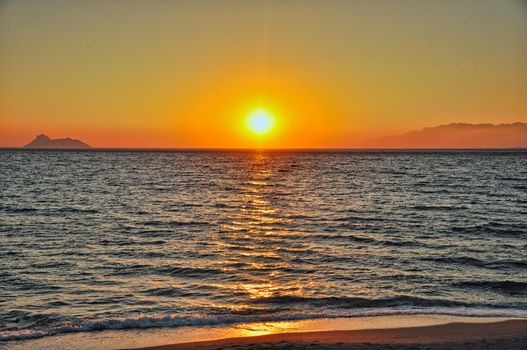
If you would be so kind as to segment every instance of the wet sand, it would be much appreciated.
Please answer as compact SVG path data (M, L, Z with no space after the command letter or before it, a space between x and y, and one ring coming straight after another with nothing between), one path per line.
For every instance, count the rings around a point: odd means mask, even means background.
M259 336L222 339L211 341L186 343L140 348L144 350L181 350L185 349L208 350L291 349L336 350L347 349L370 350L376 349L381 350L390 349L467 350L504 349L514 350L527 349L527 320L508 320L499 322L487 323L451 323L443 325L404 328L337 331L309 332L274 334Z

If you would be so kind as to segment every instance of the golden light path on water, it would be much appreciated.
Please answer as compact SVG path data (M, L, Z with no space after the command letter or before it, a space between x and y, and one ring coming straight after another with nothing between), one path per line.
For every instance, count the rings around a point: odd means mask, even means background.
M301 286L294 283L284 284L280 277L284 270L288 269L291 265L280 257L271 241L269 231L273 226L285 220L276 216L277 210L266 195L273 191L273 185L270 181L273 174L273 170L268 161L269 155L262 153L255 153L250 160L249 171L246 175L246 179L242 185L240 193L229 199L239 203L239 210L228 215L226 223L221 225L222 229L230 235L235 235L249 244L231 254L227 253L224 262L248 264L251 270L260 271L266 270L270 272L259 276L248 276L252 281L248 283L232 284L231 288L247 294L253 299L268 298L276 295L285 290L294 291L300 295ZM223 243L219 238L218 245L222 248Z
M221 282L217 287L234 295L239 294L249 298L249 302L244 304L217 302L214 306L228 309L237 312L259 309L264 313L269 307L265 302L280 298L316 298L320 296L316 291L321 289L327 291L340 289L339 285L326 279L314 278L307 273L297 274L295 269L306 268L301 262L303 255L318 251L341 255L344 248L350 253L361 253L352 251L349 246L333 247L322 242L315 244L306 242L303 238L318 232L304 232L300 229L295 229L295 218L302 215L312 215L304 212L300 201L292 197L288 202L289 209L294 215L284 213L283 200L291 195L287 189L301 186L305 192L314 185L308 179L303 183L297 179L291 180L280 176L281 166L277 166L272 153L258 151L248 155L234 184L237 188L221 200L228 207L234 209L221 213L218 222L221 231L213 235L211 242L216 248L216 255L222 257L218 263L223 269L232 271L233 267L240 266L243 271L243 280L230 283ZM359 295L367 295L369 291L356 281L346 287ZM384 250L380 247L372 247L367 250ZM281 208L276 207L273 203L281 201Z
M332 247L322 242L315 244L305 240L303 236L317 234L316 232L305 232L295 226L295 217L312 214L303 211L306 204L291 197L287 204L289 208L283 209L284 199L290 197L290 188L302 187L306 192L313 185L310 180L289 179L282 176L284 169L273 158L273 154L262 151L248 154L240 168L233 171L237 177L230 185L234 188L220 201L228 210L218 212L218 220L219 232L211 234L211 244L215 246L216 266L227 272L236 269L238 277L232 281L219 280L211 285L234 297L238 295L243 296L239 302L227 303L218 298L210 304L215 308L227 309L234 313L249 315L268 315L270 304L273 312L280 312L283 308L281 298L313 298L316 303L320 295L317 290L333 291L341 288L338 284L326 278L314 278L309 272L309 266L302 260L305 255L315 252L329 252L333 254L343 254L342 248L352 252L348 247ZM347 288L360 295L369 293L358 281ZM265 334L271 332L271 328L263 325L263 329L251 329L250 334ZM280 202L280 208L274 204ZM296 273L301 270L306 272Z

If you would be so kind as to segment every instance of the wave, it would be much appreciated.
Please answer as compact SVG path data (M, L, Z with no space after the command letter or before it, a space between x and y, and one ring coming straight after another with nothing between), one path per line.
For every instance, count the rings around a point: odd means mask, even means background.
M358 310L350 310L314 313L284 313L249 315L232 314L210 315L192 315L184 316L174 315L142 316L123 318L96 319L83 321L78 324L72 324L41 329L28 329L0 331L0 341L26 340L68 333L113 330L161 328L172 328L188 326L219 326L246 323L287 321L328 318L341 318L387 316L404 315L442 315L476 317L508 317L523 318L527 317L527 308L520 309L516 308L453 307L442 307L428 308L418 307L410 308L369 308Z
M473 257L462 256L464 257L425 257L420 260L426 261L430 261L450 265L448 264L468 265L482 268L493 269L497 269L501 270L505 268L517 268L522 269L527 268L527 261L507 260L503 260L487 262L481 260Z
M169 266L163 267L158 269L158 272L167 274L171 276L186 277L201 277L209 275L218 275L224 272L220 269L201 268L197 267L191 268L193 267L182 267Z
M427 247L438 248L441 246L416 241L400 240L379 239L371 237L362 236L351 234L313 234L308 237L313 238L324 240L331 240L342 241L346 240L362 244L384 246L393 246L400 247L398 246L415 247Z
M421 211L454 211L465 210L469 208L465 206L450 206L430 205L416 205L409 208L411 209Z
M497 292L502 294L515 295L527 295L527 282L511 281L464 281L453 284L462 287L474 288L483 290L487 290Z
M523 226L507 224L496 222L490 222L487 224L468 226L455 226L451 228L452 232L471 234L493 234L499 236L513 237L527 235L527 230Z
M0 211L8 213L24 214L25 213L39 213L45 215L58 215L71 213L92 214L96 214L100 212L95 209L86 209L70 207L64 207L57 209L43 209L24 207L16 207L0 206Z
M170 228L184 226L203 226L212 225L212 223L207 221L187 220L149 220L141 222L142 225L148 227L166 227Z
M454 300L423 298L403 295L389 298L385 298L371 299L359 297L305 297L289 295L277 296L258 298L251 301L251 304L280 305L302 304L306 306L321 307L326 307L330 306L340 309L359 309L392 308L408 307L413 308L435 308L439 307L448 308L462 307L467 308L479 307L492 308L498 308L511 307L525 309L527 312L527 304L516 304L512 305L498 304L476 304ZM510 286L513 282L508 282L503 287Z
M37 209L35 208L28 208L24 207L20 208L4 206L0 206L0 211L7 213L23 214L24 213L32 213L37 212Z

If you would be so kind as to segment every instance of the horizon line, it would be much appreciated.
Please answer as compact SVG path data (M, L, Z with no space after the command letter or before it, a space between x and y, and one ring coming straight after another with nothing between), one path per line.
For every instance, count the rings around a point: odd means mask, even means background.
M186 151L190 152L195 151L239 151L243 152L262 151L413 151L464 151L505 150L527 150L527 147L448 147L414 148L410 147L406 148L402 147L400 148L366 147L350 147L304 148L253 148L205 147L101 147L79 148L27 148L23 146L8 147L0 147L0 150L48 151Z

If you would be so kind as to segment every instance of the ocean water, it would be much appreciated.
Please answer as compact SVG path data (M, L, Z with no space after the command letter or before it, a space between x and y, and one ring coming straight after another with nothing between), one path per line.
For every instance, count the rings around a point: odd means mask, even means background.
M407 314L431 314L527 317L527 151L303 152L239 152L39 151L1 150L0 161L0 340L4 342L63 333L97 330L225 324L240 322Z

